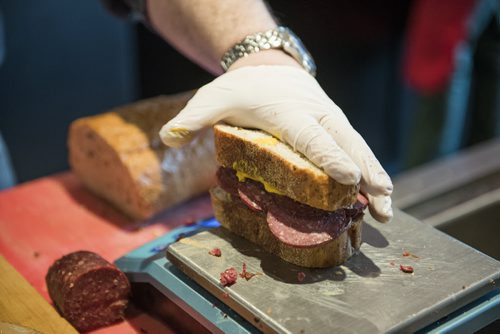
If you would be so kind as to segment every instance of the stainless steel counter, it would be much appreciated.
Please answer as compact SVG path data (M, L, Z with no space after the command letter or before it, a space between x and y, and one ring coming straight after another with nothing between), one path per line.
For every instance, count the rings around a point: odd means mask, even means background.
M489 257L437 230L433 227L396 210L394 220L388 224L380 224L368 216L364 225L363 244L359 253L351 258L345 265L329 269L310 270L289 264L263 251L257 246L222 229L205 232L183 239L169 247L166 257L178 268L256 327L264 332L295 333L354 333L413 332L431 323L496 288L500 277L500 262ZM223 288L219 282L220 273L231 266L240 272L245 262L248 271L259 274L248 280L240 278L234 286ZM415 269L413 275L400 271L399 264L410 265ZM222 250L222 257L209 256L208 251L217 246ZM302 271L306 276L302 282L297 275ZM411 256L404 256L403 251L411 252Z
M500 139L496 139L466 150L455 155L423 166L399 175L393 179L395 188L393 199L394 205L409 214L429 224L489 255L500 261Z

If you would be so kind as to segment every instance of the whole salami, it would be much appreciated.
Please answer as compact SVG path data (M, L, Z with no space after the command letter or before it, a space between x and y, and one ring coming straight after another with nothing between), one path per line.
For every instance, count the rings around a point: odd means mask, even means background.
M49 269L46 278L46 282L50 296L63 316L79 331L87 331L111 324L124 318L124 311L127 305L130 292L130 283L123 272L97 254L87 251L78 251L64 256L56 261Z

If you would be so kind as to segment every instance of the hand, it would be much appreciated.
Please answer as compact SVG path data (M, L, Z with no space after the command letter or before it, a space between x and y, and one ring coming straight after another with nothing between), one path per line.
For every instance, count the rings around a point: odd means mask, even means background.
M302 69L290 66L272 65L238 67L222 75L200 89L181 112L161 129L160 136L165 144L174 147L179 147L190 141L196 131L221 121L237 126L262 129L286 142L337 181L343 184L361 184L361 192L368 197L370 212L376 220L387 223L392 217L392 212L390 196L393 188L391 180L359 133L355 131L340 108L328 97L314 78Z

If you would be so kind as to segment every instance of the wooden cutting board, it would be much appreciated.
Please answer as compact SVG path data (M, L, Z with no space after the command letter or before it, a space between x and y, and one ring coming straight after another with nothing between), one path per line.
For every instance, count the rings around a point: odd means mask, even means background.
M4 322L16 325L20 325L44 333L79 333L64 319L58 313L5 259L4 257L0 255L0 322Z

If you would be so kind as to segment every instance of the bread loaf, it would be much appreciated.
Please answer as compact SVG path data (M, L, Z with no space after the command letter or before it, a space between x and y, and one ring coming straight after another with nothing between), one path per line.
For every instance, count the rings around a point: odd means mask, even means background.
M297 201L319 209L332 211L350 205L356 201L356 197L359 191L359 185L345 185L337 182L299 153L291 149L291 147L263 131L245 129L221 124L214 126L215 133L216 159L221 166L235 169L246 174L250 177L266 183L279 192Z
M180 149L167 148L161 141L158 134L162 126L171 119L182 109L193 94L192 92L169 96L160 96L117 108L105 113L76 120L70 125L68 142L69 152L69 163L73 171L88 189L111 203L126 214L135 219L145 219L164 209L207 191L215 183L214 178L216 167L213 142L213 134L210 129L199 134L191 143Z

